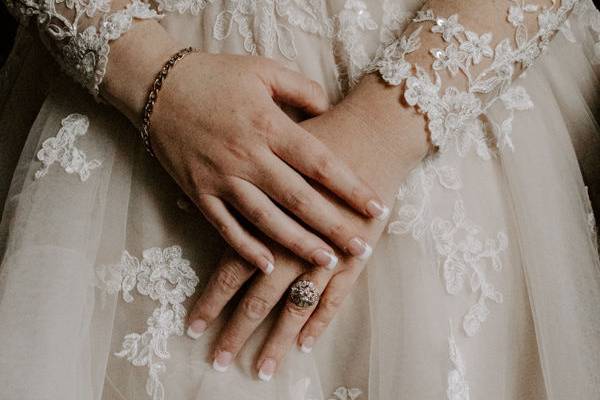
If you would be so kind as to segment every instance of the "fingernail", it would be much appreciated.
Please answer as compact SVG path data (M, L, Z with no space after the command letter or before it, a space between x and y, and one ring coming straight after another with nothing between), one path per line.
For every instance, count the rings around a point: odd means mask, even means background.
M198 319L190 324L186 332L189 337L195 340L202 336L205 331L207 327L207 322L201 319Z
M263 270L266 275L270 275L274 270L274 264L271 262L267 260L264 262L264 266Z
M316 265L324 267L329 270L331 270L335 268L338 262L338 257L331 253L327 251L319 249L315 253L314 257L314 261Z
M260 368L258 375L258 377L261 381L266 382L270 381L275 371L276 367L276 362L274 359L270 358L266 358L263 362Z
M373 217L381 221L385 221L389 215L390 209L386 206L374 200L370 200L367 205L367 212Z
M368 259L371 255L373 250L372 250L371 246L359 238L354 238L350 240L347 250L350 254L362 260Z
M226 372L228 369L231 363L233 358L232 353L224 351L219 351L213 362L213 369L214 369L219 372Z
M311 352L314 345L314 341L315 341L313 337L306 337L303 341L301 347L301 351L306 354L312 353Z

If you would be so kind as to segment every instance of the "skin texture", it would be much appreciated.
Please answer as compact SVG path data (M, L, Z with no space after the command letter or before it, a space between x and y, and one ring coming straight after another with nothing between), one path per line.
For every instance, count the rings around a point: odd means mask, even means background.
M342 257L339 268L334 271L316 269L275 244L272 248L278 267L271 276L259 275L253 276L253 268L232 252L226 252L215 273L190 314L189 320L196 329L209 327L228 302L247 280L253 280L220 335L215 345L214 355L219 367L236 357L248 338L281 298L285 298L288 287L298 278L313 281L322 293L318 307L302 309L287 301L265 345L256 360L257 372L264 366L262 377L269 376L294 344L307 345L322 334L365 266L366 261L355 257ZM391 202L399 184L429 151L424 118L398 103L399 89L386 87L377 76L367 76L352 94L329 112L318 117L305 121L301 125L332 148L379 191L385 201ZM350 220L359 227L369 242L376 242L385 228L384 221L358 219L353 212L331 195L328 199ZM343 131L345 135L330 135L331 130ZM374 110L389 110L386 114Z
M271 240L280 244L301 258L317 266L333 268L337 262L334 246L347 254L360 255L367 246L361 232L306 181L307 177L329 189L367 220L382 214L384 208L377 194L326 146L290 119L275 102L288 104L314 115L327 111L329 104L321 87L316 83L274 61L259 57L198 53L186 56L171 70L158 97L151 119L151 143L158 160L230 245L248 262L268 273L274 269L274 259L271 251L232 214L232 209ZM147 90L161 66L179 48L156 22L150 21L138 25L124 43L116 40L102 93L135 122L141 113ZM131 55L131 50L138 41L144 56ZM143 48L149 40L154 43L151 50ZM138 79L127 80L134 72ZM132 57L137 61L129 66Z
M325 114L300 124L337 152L378 191L386 202L391 203L394 192L410 170L420 162L427 150L425 119L399 103L401 88L387 86L376 76L367 76L354 91L337 106ZM215 344L214 358L218 368L234 360L247 339L280 299L284 298L290 285L297 279L306 279L314 282L323 293L317 308L301 309L287 301L265 344L255 360L259 378L268 381L295 342L306 352L324 331L365 266L365 261L350 257L343 258L336 272L315 270L278 246L271 245L279 271L271 276L255 276L232 316L223 329ZM232 252L226 252L208 286L199 299L189 318L191 328L197 331L207 329L232 297L253 274L252 268ZM506 20L506 2L474 0L453 1L433 0L425 4L424 9L432 8L437 15L448 16L458 13L462 22L468 21L466 28L481 33L492 32L494 36L493 45L505 37L514 37L514 29ZM407 61L420 65L431 72L431 57L428 49L445 47L443 39L424 30L421 36L421 48L407 57ZM375 221L360 221L342 204L330 198L349 219L359 226L367 242L376 243L382 232L384 225ZM465 90L466 84L463 76L451 76L447 71L440 71L444 84ZM532 32L537 28L536 14L526 15L525 23ZM551 1L527 2L550 7ZM406 28L410 33L418 26L413 23ZM343 134L329 135L330 131L343 132ZM484 68L488 61L480 63L479 68Z

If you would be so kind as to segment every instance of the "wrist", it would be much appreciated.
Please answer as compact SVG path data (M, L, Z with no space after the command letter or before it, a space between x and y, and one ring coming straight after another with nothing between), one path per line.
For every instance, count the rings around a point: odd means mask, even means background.
M168 59L181 48L156 21L138 21L128 33L112 44L105 77L100 88L102 97L129 118L136 126L140 126L142 113L148 92L157 74Z
M373 136L372 140L378 145L380 151L389 153L394 158L401 158L408 163L415 164L421 161L430 151L430 144L426 121L423 115L416 112L414 108L403 104L402 97L403 91L401 87L387 85L378 75L370 74L364 77L359 84L338 106L354 117Z

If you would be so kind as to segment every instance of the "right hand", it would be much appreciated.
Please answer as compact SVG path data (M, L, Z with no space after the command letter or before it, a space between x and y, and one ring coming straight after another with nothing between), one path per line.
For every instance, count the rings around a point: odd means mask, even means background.
M252 264L268 273L273 271L274 257L267 247L244 227L232 213L233 209L264 234L302 258L318 266L333 268L338 261L331 246L307 228L315 231L349 254L358 256L363 253L366 243L332 203L327 200L304 179L302 174L321 184L366 217L385 218L388 211L374 191L360 179L323 144L293 121L276 105L275 100L303 109L311 114L320 114L330 107L325 93L317 83L271 60L262 57L199 53L189 55L172 69L158 97L151 120L151 141L154 152L161 163L235 251ZM285 208L305 224L306 228L278 206Z

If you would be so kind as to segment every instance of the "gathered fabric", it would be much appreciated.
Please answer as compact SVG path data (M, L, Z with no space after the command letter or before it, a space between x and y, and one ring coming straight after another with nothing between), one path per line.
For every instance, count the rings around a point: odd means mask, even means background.
M515 37L500 39L486 32L473 32L461 15L439 15L418 0L166 0L128 5L131 12L114 30L102 22L115 12L108 2L74 0L63 5L90 17L106 14L98 23L48 45L49 21L60 17L61 2L52 1L53 18L43 20L48 11L32 0L13 1L13 12L34 15L41 37L21 28L14 50L0 73L0 208L0 391L2 399L147 399L376 400L403 399L472 399L593 400L600 392L600 276L594 209L600 209L599 129L600 89L600 14L590 0L567 1L546 10L519 0L506 1L506 20L514 27ZM97 49L124 34L137 15L156 19L178 42L212 53L254 54L274 58L320 83L334 104L344 97L365 72L379 73L388 84L404 86L401 102L424 115L436 152L427 158L399 188L389 224L365 271L328 330L309 355L293 349L270 384L258 382L252 363L276 314L263 323L226 374L211 370L211 346L227 313L196 342L185 336L185 316L207 281L226 245L157 162L146 155L135 128L119 112L89 96L99 82ZM426 33L442 36L445 48L431 49L432 74L405 60ZM445 85L438 74L443 71L469 80L466 91ZM521 22L526 14L537 14L539 31L524 33ZM94 43L88 52L79 47L68 60L64 47ZM484 75L464 74L483 62L491 65ZM105 33L88 42L80 41L92 28ZM519 78L512 69L518 63L527 69ZM411 20L421 27L404 32Z

